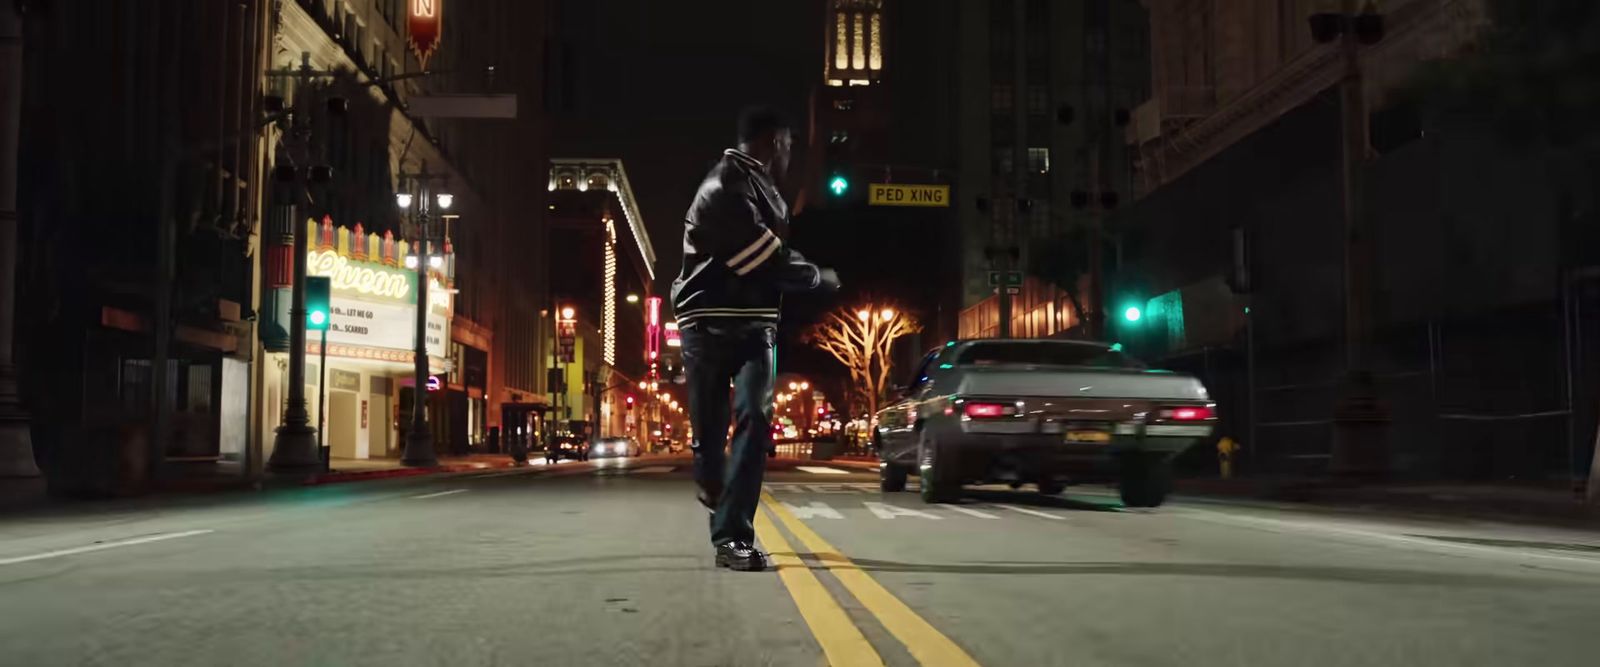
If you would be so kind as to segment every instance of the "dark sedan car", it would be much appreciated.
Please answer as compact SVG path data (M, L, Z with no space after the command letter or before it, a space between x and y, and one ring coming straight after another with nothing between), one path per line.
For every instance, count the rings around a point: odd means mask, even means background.
M590 448L586 440L578 437L562 436L554 439L545 456L547 463L554 463L559 460L566 459L581 461L589 460Z

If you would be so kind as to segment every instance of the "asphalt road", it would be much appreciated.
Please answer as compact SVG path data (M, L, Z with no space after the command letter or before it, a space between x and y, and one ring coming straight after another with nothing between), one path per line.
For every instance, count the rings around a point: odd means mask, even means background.
M1002 488L976 490L961 505L923 506L914 493L882 494L869 471L839 463L774 462L758 530L781 567L778 572L738 573L712 568L704 511L693 501L686 458L645 458L241 494L100 504L0 518L0 665L492 665L1600 665L1600 534L1535 527L1180 499L1156 510L1122 510L1111 493L1088 488L1050 499Z

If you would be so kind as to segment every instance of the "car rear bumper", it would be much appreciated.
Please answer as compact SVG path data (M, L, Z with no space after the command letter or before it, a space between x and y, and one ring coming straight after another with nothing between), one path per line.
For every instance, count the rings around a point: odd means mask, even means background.
M1106 442L1073 442L1068 440L1070 428L1049 432L1006 432L1002 429L971 428L972 423L966 423L961 430L940 436L940 467L968 482L1020 481L1027 482L1048 479L1062 479L1077 482L1112 481L1120 475L1121 462L1128 454L1171 458L1211 436L1211 425L1148 425L1141 428L1108 428Z

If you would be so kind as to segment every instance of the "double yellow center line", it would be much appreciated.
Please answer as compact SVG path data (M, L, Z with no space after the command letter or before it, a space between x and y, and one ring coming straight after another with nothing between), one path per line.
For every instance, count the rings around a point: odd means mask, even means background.
M768 493L762 492L763 504L804 546L907 650L921 665L932 667L977 667L978 663L959 646L918 615L837 549L823 539ZM820 644L829 664L836 667L882 665L882 659L810 569L797 557L786 538L762 513L755 522L758 539L771 551L781 579L789 591L808 626Z

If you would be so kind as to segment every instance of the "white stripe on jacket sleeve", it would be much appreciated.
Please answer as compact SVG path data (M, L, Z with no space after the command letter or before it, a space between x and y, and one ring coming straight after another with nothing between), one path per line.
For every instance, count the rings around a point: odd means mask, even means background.
M766 244L777 241L776 236L769 230L763 230L763 234L753 242L733 257L726 261L726 265L732 268L736 268L748 258L762 249Z
M771 241L763 251L741 267L735 270L736 274L740 276L744 276L757 268L775 253L781 245L778 239L774 236Z

